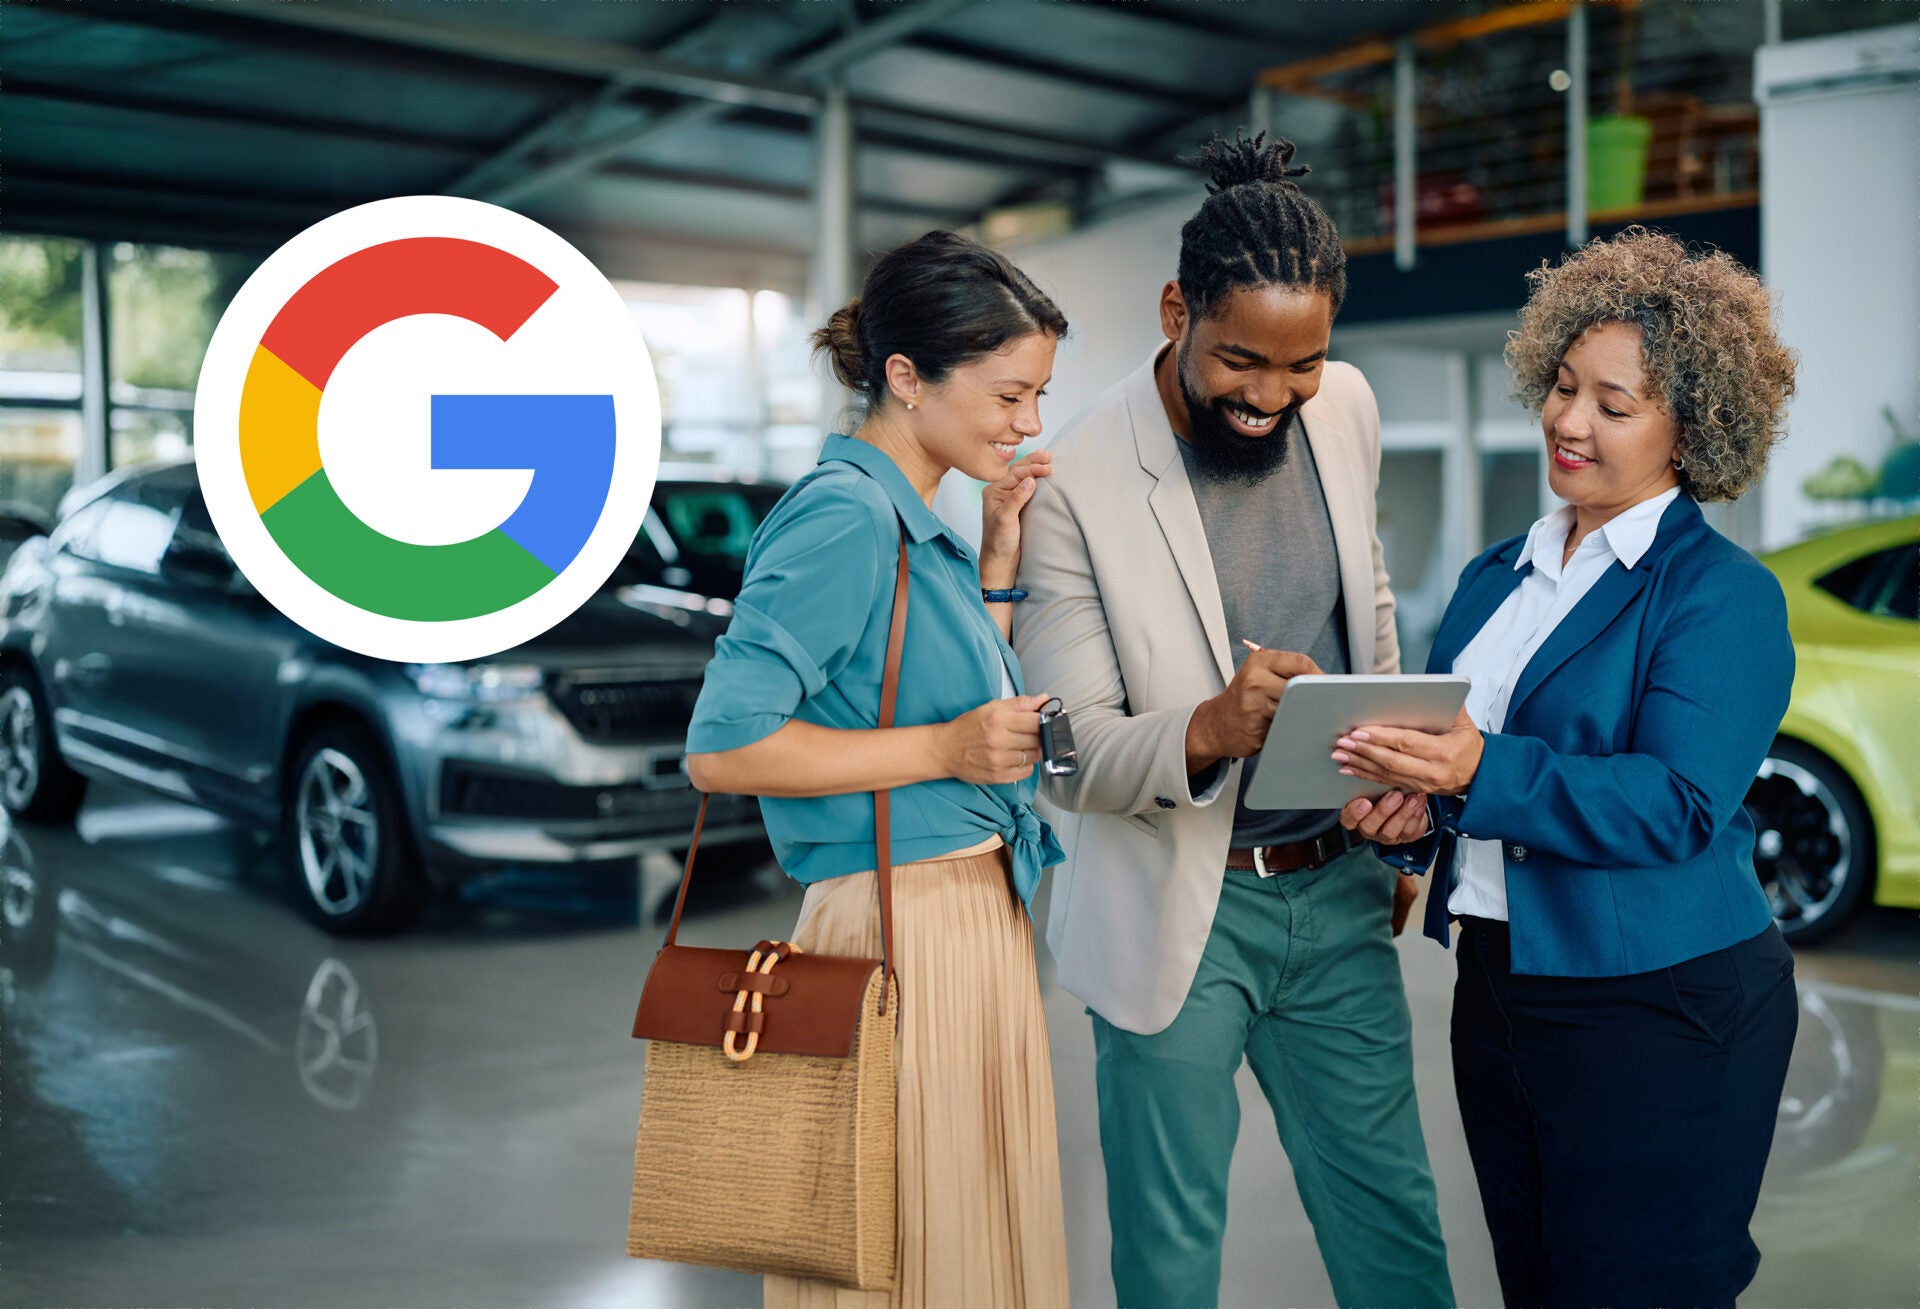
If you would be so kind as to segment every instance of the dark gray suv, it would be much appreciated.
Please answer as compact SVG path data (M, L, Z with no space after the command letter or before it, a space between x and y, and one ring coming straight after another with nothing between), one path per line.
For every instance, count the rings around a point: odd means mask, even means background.
M25 819L59 823L75 816L87 777L112 776L280 831L289 874L302 902L327 929L348 934L389 930L408 923L432 891L473 872L505 866L602 861L684 846L699 801L684 772L684 732L715 637L725 628L747 539L783 489L769 483L662 481L644 531L625 563L585 606L536 640L487 659L459 664L403 665L359 655L319 639L280 615L238 573L212 529L191 461L129 468L69 494L51 536L25 542L0 577L0 804ZM716 796L703 843L758 842L764 837L754 799Z

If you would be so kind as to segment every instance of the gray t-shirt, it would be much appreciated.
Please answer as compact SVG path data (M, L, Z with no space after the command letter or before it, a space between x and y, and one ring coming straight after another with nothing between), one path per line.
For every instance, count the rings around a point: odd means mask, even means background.
M1295 426L1287 459L1278 471L1257 486L1211 480L1198 472L1190 443L1178 439L1206 535L1223 604L1234 668L1239 669L1248 653L1243 638L1267 648L1307 653L1326 674L1350 672L1338 559L1331 522L1311 448L1301 428ZM1258 767L1256 758L1243 764L1232 838L1234 848L1275 844L1314 837L1338 824L1338 810L1266 810L1246 808L1243 797Z

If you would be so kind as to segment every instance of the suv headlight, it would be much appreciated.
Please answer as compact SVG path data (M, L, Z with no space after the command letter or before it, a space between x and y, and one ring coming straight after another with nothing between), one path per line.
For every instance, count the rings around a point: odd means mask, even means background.
M421 693L431 698L486 704L496 704L529 699L537 695L544 685L544 671L536 665L480 663L476 664L414 664L406 666L407 674Z

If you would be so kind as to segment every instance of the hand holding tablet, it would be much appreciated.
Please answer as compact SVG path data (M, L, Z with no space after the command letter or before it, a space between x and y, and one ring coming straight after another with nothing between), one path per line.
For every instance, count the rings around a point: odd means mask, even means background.
M1463 708L1449 727L1440 733L1371 725L1351 731L1336 741L1331 760L1342 765L1341 774L1404 789L1417 789L1436 794L1464 794L1476 772L1483 752L1484 737Z
M1317 675L1296 676L1288 682L1259 755L1259 766L1244 798L1248 807L1264 809L1339 809L1355 798L1374 799L1393 789L1432 792L1447 788L1415 779L1415 772L1438 772L1436 761L1412 752L1425 744L1413 739L1416 734L1450 738L1461 717L1469 680L1459 675ZM1359 727L1381 727L1363 740L1348 735Z

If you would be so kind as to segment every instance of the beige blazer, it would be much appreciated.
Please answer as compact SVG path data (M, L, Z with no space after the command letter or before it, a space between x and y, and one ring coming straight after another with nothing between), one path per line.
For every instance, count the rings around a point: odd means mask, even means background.
M1185 765L1184 733L1195 706L1222 691L1232 675L1230 639L1205 531L1149 361L1101 397L1052 444L1054 470L1024 512L1021 581L1030 598L1015 607L1013 641L1030 690L1059 696L1070 711L1081 767L1076 777L1043 781L1040 801L1067 851L1067 862L1055 870L1047 932L1062 985L1115 1026L1143 1034L1165 1029L1183 1005L1208 938L1222 883L1242 763L1236 760L1204 795L1192 796ZM1389 674L1399 668L1393 599L1375 526L1380 444L1377 405L1368 383L1353 365L1328 361L1319 392L1299 411L1330 512L1344 598L1351 667Z

